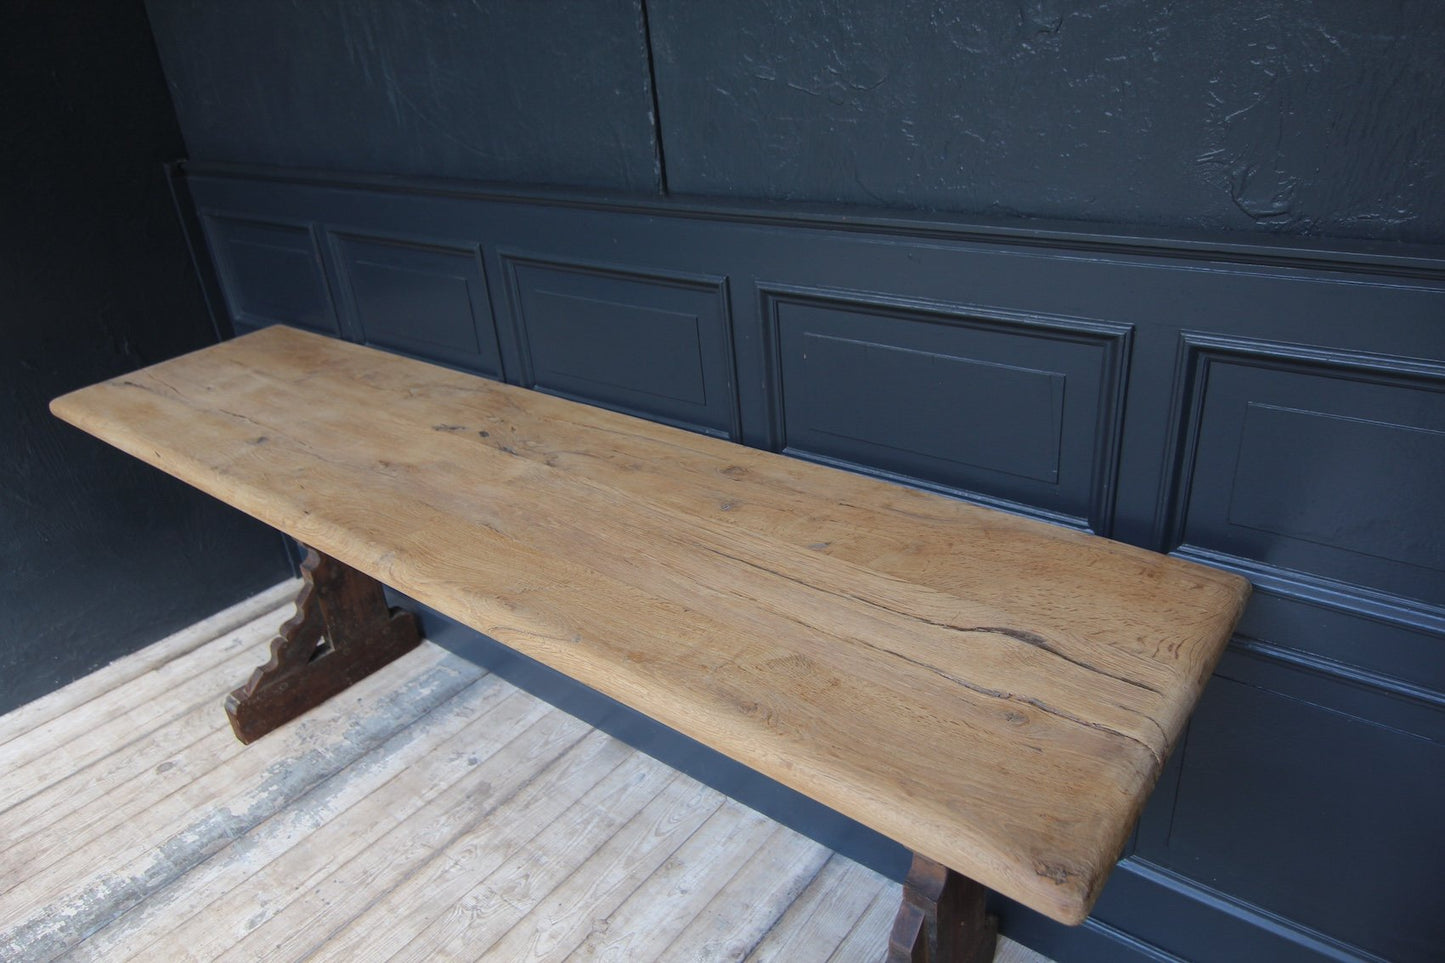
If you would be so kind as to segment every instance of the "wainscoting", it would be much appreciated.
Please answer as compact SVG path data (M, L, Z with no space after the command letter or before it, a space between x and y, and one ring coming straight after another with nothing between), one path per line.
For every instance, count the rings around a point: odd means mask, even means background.
M1114 235L817 211L494 192L446 183L348 179L255 169L195 168L184 177L233 328L290 323L765 448L856 469L1242 572L1256 583L1256 596L1093 919L1073 931L1006 904L1004 932L1059 959L1428 960L1445 942L1441 813L1445 794L1445 262L1422 255Z

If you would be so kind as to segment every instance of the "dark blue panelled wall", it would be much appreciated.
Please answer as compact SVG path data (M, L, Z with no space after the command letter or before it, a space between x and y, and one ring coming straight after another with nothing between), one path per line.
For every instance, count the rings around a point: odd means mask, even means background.
M1445 946L1445 830L1445 211L1440 202L1444 25L1436 8L1212 4L1207 11L1127 1L1083 13L1045 3L971 5L746 3L259 4L244 17L211 5L154 0L148 6L192 158L186 182L230 318L239 332L281 321L766 448L871 473L1245 573L1257 586L1250 608L1090 922L1073 930L1003 904L1003 931L1062 960L1434 960Z

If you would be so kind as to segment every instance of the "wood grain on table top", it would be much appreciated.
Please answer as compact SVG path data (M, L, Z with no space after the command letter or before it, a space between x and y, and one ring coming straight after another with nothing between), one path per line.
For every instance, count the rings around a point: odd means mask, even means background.
M1231 631L1250 589L1243 578L1133 547L905 487L687 432L328 338L277 326L75 392L51 403L56 415L466 624L1057 920L1077 923L1088 913Z

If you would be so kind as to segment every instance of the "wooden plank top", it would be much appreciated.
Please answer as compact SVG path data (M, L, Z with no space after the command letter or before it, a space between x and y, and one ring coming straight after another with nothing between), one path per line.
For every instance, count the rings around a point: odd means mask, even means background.
M1036 521L625 416L316 335L277 326L69 394L51 403L56 415L336 558L934 859L1062 922L1085 918L1233 628L1250 588L1237 576Z

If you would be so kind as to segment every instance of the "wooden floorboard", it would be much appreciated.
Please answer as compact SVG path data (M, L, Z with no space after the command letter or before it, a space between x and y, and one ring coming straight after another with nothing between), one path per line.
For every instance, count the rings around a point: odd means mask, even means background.
M899 886L709 789L429 643L295 722L244 748L234 739L222 711L223 696L260 663L297 587L289 582L238 604L0 719L0 959L8 961L334 960L644 961L649 960L864 961L878 959L899 898ZM1008 963L1039 963L1043 958L1004 939L997 958Z
M49 720L68 713L106 691L118 688L128 681L167 664L179 657L226 634L285 603L294 596L300 584L299 579L284 582L179 631L130 656L123 658L72 683L0 717L0 748L21 735L40 736Z

